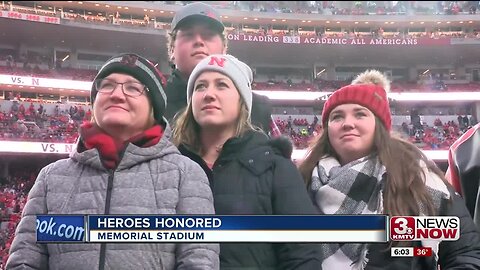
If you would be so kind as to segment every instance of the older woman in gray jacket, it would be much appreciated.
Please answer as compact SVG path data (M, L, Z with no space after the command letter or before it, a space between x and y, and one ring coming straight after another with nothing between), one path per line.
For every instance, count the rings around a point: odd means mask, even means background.
M91 93L93 105L93 120L82 125L76 150L66 159L60 160L42 169L31 191L14 239L7 264L7 269L202 269L219 269L218 256L219 248L217 244L194 244L190 243L168 244L149 243L129 244L124 243L94 244L36 244L36 215L41 214L214 214L213 199L206 175L196 163L181 155L170 141L171 130L163 117L166 101L157 70L149 61L135 54L124 54L112 58L103 66L95 78Z

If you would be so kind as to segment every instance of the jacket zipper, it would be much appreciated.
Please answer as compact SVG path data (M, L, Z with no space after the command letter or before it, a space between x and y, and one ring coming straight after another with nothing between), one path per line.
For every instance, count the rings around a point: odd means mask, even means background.
M110 170L108 178L107 189L105 205L104 215L108 215L110 212L111 193L112 193L114 174L114 170ZM100 249L99 264L99 270L104 270L105 268L105 259L106 247L106 243L101 243Z

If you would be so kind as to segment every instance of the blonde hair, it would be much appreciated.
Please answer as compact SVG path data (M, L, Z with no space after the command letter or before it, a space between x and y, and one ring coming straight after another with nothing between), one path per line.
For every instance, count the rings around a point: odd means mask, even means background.
M200 134L201 128L194 118L193 113L192 104L192 100L190 100L186 108L180 114L175 117L173 128L173 142L177 147L181 144L185 145L192 149L196 153L200 155L203 151L200 138ZM255 130L254 126L251 124L247 107L243 99L240 99L240 109L235 128L234 138L240 136L247 131L251 130Z

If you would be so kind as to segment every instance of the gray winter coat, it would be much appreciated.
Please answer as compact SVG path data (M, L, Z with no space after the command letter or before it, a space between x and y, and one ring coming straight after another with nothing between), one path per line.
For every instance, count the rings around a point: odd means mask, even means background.
M168 126L159 143L152 147L142 148L129 144L120 163L114 172L108 170L103 167L96 149L92 149L79 153L75 150L68 159L63 159L49 165L42 169L31 191L10 250L10 256L7 263L7 269L148 269L219 269L219 244L193 244L189 243L167 244L141 243L130 244L124 243L94 244L37 244L35 231L37 214L199 214L214 214L213 198L206 175L196 163L181 155L170 141L171 130Z

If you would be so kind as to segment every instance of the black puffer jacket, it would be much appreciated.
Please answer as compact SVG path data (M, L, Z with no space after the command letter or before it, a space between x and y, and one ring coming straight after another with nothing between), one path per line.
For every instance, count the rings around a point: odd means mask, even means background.
M213 166L213 170L210 170L202 159L183 145L179 147L180 152L200 164L207 174L214 195L215 211L220 215L250 214L255 215L262 215L277 214L281 215L298 214L316 214L316 211L308 195L300 174L290 159L291 150L288 146L278 147L279 139L269 140L266 135L256 131L252 131L239 138L232 138L225 143L219 157ZM231 243L221 245L220 259L222 270L229 269L268 269L308 269L317 270L321 269L318 245L312 244L281 243L277 244L267 243Z
M179 70L175 69L170 76L167 82L165 89L165 93L167 97L167 105L165 113L165 116L171 125L173 125L173 119L175 115L186 107L187 103L187 80L183 79L183 78Z
M169 79L165 88L165 92L167 97L167 104L165 116L171 125L173 125L174 116L185 108L187 104L187 80L183 79L182 75L178 70L174 70ZM252 106L252 124L260 128L268 133L270 130L272 107L268 97L253 93Z

